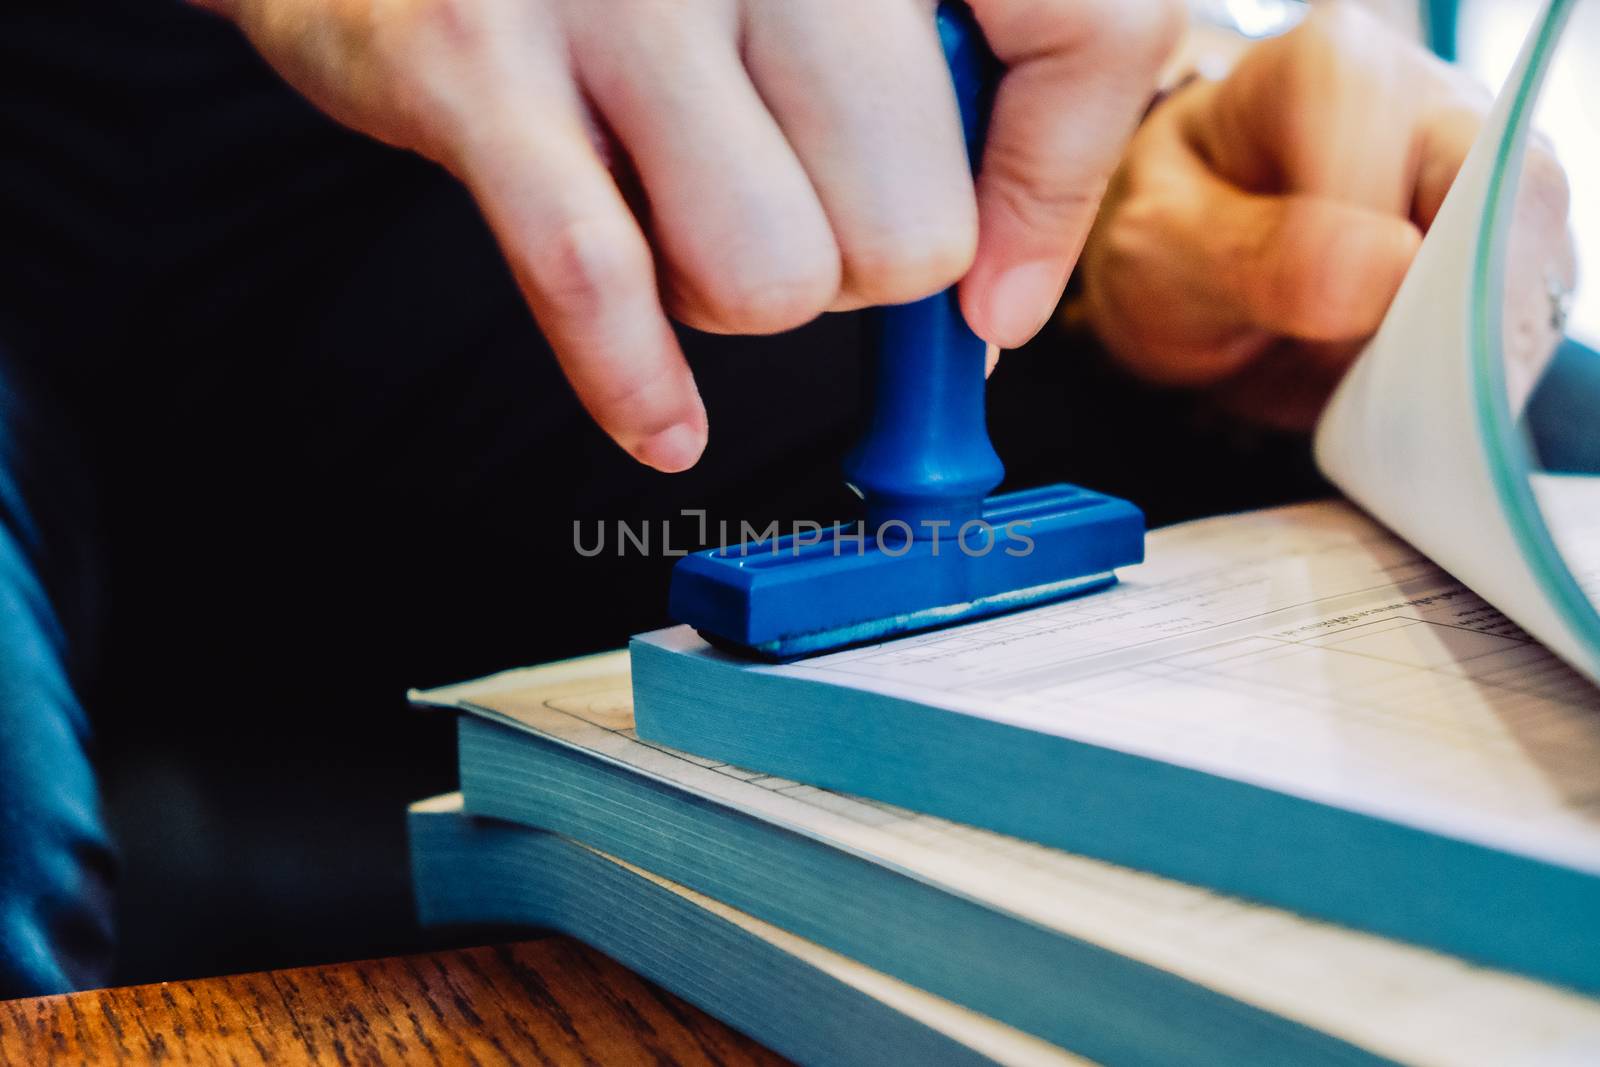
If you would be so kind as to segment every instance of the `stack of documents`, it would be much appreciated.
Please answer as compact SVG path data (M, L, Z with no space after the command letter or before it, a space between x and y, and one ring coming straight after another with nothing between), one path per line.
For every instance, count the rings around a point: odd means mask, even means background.
M1600 993L1600 692L1437 566L1344 505L1331 502L1189 524L1151 535L1148 562L1109 591L1001 619L778 666L754 664L714 650L686 627L636 637L631 650L639 733L648 739L746 767L897 804L1191 882Z
M1442 573L1344 505L1326 504L1207 521L1152 534L1149 564L1126 571L1120 591L850 653L780 668L725 660L680 630L645 636L624 652L525 670L415 696L418 702L460 711L461 798L419 804L412 818L419 909L427 923L530 923L569 931L794 1059L812 1063L941 1061L1157 1063L1587 1063L1600 1054L1600 1001L1593 998L1600 941L1600 703L1596 691ZM650 708L645 738L635 729L634 704ZM1012 837L928 814L1005 827Z

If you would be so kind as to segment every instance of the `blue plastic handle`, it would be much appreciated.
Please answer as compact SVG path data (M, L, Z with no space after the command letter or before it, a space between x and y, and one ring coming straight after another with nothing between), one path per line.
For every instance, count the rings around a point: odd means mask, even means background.
M985 343L967 326L953 289L911 304L873 310L873 355L866 388L872 411L865 434L845 463L846 480L864 497L870 530L879 531L894 520L906 523L917 538L927 538L981 516L983 499L1001 482L1005 470L990 441L985 418ZM977 169L999 68L966 4L948 0L937 11L938 28L951 73L972 166Z

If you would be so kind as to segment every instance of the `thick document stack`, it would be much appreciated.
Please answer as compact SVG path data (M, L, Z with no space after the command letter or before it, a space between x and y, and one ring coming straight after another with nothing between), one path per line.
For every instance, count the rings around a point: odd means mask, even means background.
M1600 692L1433 563L1340 503L1197 522L1150 536L1150 559L1110 591L995 621L772 667L718 653L685 627L635 638L631 651L639 732L648 739L743 766L897 804L1191 882L1600 993Z
M1600 1053L1600 1002L1593 994L1600 905L1593 895L1600 844L1600 694L1438 570L1346 506L1330 503L1207 521L1152 534L1149 564L1125 572L1122 591L842 655L847 661L936 664L892 677L994 685L1023 710L1013 722L858 680L806 676L838 669L823 659L780 668L728 661L677 630L644 637L627 653L573 660L416 695L418 702L460 711L461 799L423 804L412 815L419 908L428 923L528 922L569 931L800 1062L1058 1062L1065 1055L1106 1063L1586 1063ZM675 748L635 728L635 703L692 738ZM1053 667L1031 631L1078 634ZM929 814L941 808L975 825L1020 811L1011 836Z

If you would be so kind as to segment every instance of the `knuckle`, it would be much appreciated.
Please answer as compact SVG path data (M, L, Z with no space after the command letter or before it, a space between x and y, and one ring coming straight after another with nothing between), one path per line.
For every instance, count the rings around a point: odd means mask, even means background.
M1358 4L1336 3L1315 6L1308 17L1290 32L1267 43L1282 61L1287 90L1310 101L1328 97L1328 93L1378 92L1415 93L1417 77L1433 78L1426 63L1417 63L1409 49L1431 61L1432 57L1397 33L1377 15Z
M1189 25L1188 0L999 0L985 5L990 16L1003 26L1003 38L1016 43L1007 59L1043 61L1089 56L1114 58L1117 70L1131 78L1154 74L1171 54Z
M1152 69L1158 68L1170 58L1186 33L1189 25L1190 11L1186 0L1150 0L1150 18L1146 49Z
M1318 7L1296 32L1315 38L1323 46L1336 52L1360 55L1368 51L1377 43L1387 39L1386 27L1378 18L1360 5L1345 3L1334 3Z
M374 4L370 20L369 53L376 64L392 74L406 71L438 52L442 45L461 41L469 32L473 15L466 0L382 0Z
M1172 243L1171 237L1178 229L1171 210L1158 196L1135 195L1120 200L1113 211L1103 215L1094 228L1089 243L1096 256L1102 257L1108 272L1119 274L1135 274L1147 268Z
M567 315L582 317L597 315L620 297L653 287L653 267L643 243L618 226L591 220L578 220L567 223L543 246L533 250L526 262L525 277L539 299Z
M1254 255L1261 266L1261 296L1272 319L1286 324L1292 334L1311 339L1335 336L1345 330L1352 279L1337 266L1349 259L1332 246L1342 237L1339 231L1315 224L1313 205L1292 199L1273 226L1264 228ZM1305 239L1308 233L1320 234L1320 239Z
M625 429L629 434L642 438L667 428L677 421L677 411L663 399L670 396L674 385L671 373L658 367L644 369L615 371L593 382L588 390L587 405L597 422L613 430Z
M957 282L971 266L976 250L976 227L927 225L878 232L855 239L848 244L845 254L847 283L853 293L875 303L902 303L928 296Z
M488 70L481 58L490 52L498 16L492 5L471 0L374 0L363 18L341 24L343 53L350 57L348 77L352 84L382 100L387 111L401 117L405 125L419 129L448 128L458 123L467 107L480 107ZM434 155L432 146L415 145Z
M994 143L984 159L985 192L997 209L1008 215L1026 232L1038 232L1042 238L1059 233L1065 227L1080 219L1092 216L1103 198L1110 179L1109 175L1087 178L1086 184L1053 180L1047 175L1041 176L1038 162L1027 157L1020 147Z
M839 285L838 259L818 257L803 263L790 262L780 271L771 268L723 270L685 287L695 295L693 302L702 308L710 326L726 332L760 334L781 332L807 323L824 311L837 293Z
M1116 56L1120 67L1126 70L1153 74L1167 61L1187 30L1189 23L1189 8L1186 0L1100 0L1095 9L1092 22L1095 48ZM1074 0L1060 0L1056 8L1080 8ZM1071 17L1080 22L1084 16L1080 12Z
M1305 299L1310 294L1324 292L1326 288L1321 282L1338 280L1320 278L1318 266L1321 256L1296 254L1299 245L1292 241L1285 241L1282 228L1271 231L1272 252L1263 251L1262 294L1275 311L1278 318L1304 324L1294 332L1310 334L1320 333L1315 324L1305 324L1308 311L1315 312L1320 305L1319 301Z
M381 0L373 9L373 39L399 57L413 57L421 50L447 48L464 51L470 50L484 39L490 5L467 0Z

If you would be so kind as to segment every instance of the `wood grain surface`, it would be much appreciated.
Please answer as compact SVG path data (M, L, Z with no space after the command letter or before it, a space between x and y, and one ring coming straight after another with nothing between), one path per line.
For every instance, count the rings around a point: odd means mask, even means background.
M125 1063L274 1065L365 1064L658 1064L779 1065L785 1061L609 959L567 938L555 937L514 945L0 1002L0 1066Z

